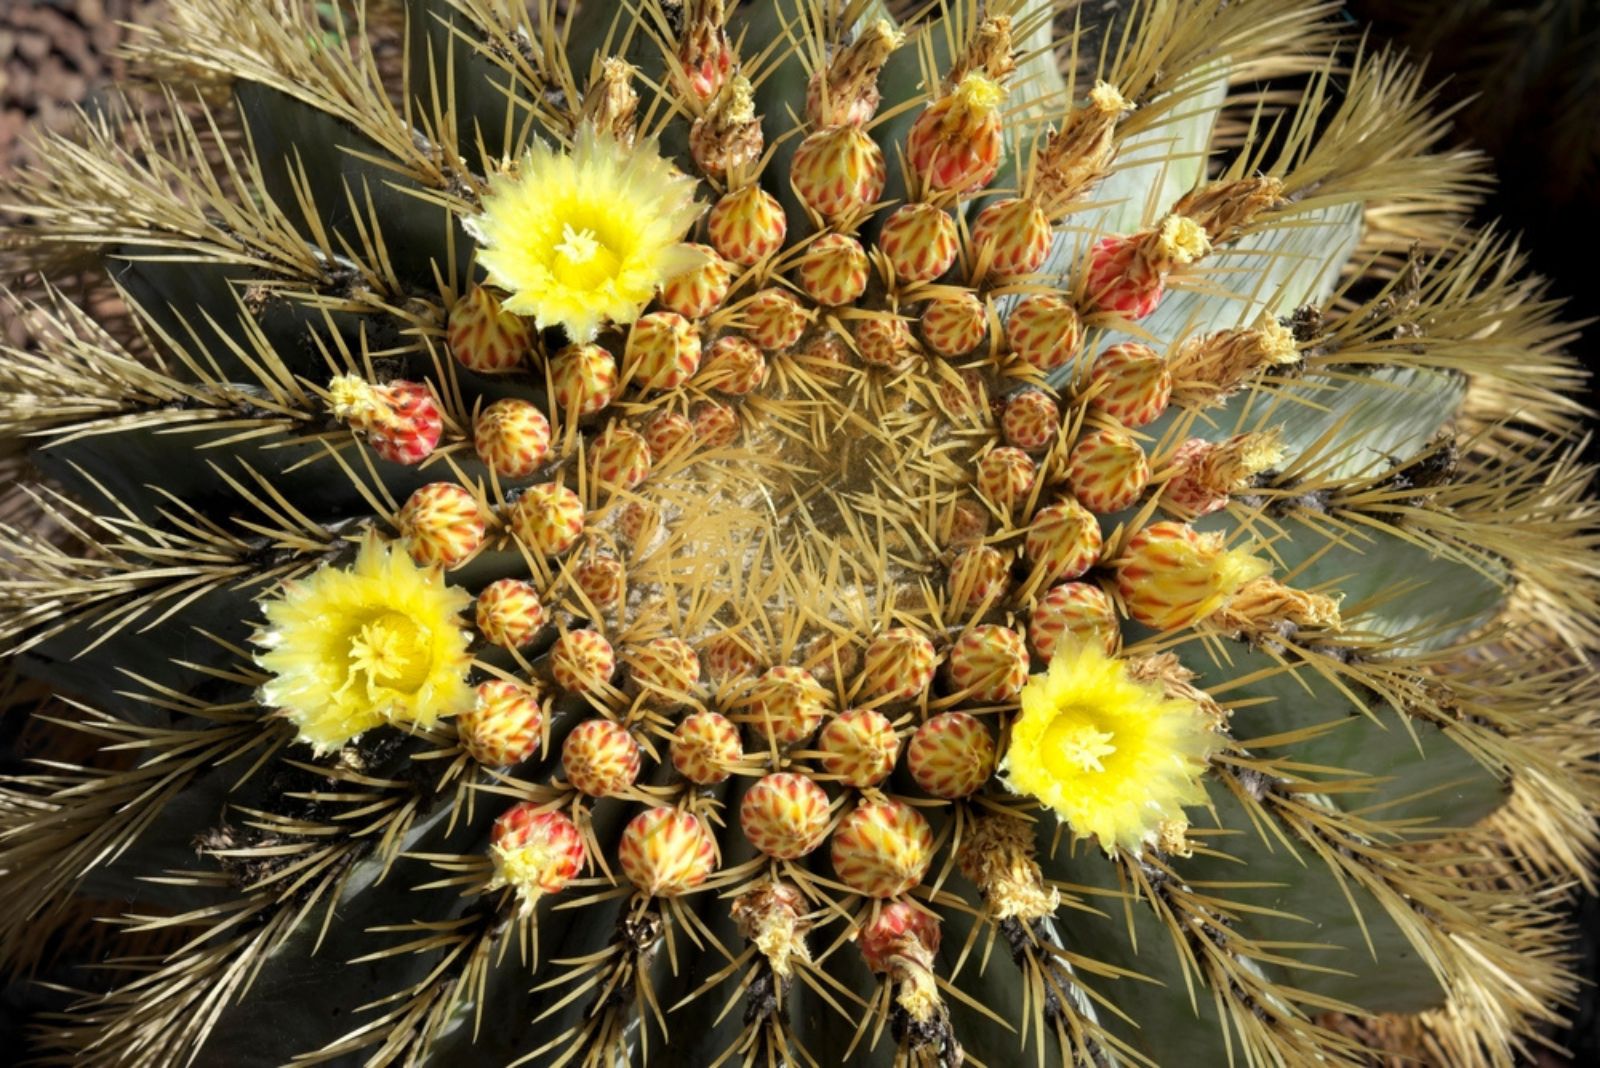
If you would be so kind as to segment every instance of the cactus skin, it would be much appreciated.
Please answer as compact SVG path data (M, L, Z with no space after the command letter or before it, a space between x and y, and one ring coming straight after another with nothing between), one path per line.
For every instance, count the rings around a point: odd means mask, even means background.
M1574 994L1553 904L1594 877L1597 727L1595 527L1557 313L1498 238L1462 228L1479 177L1469 156L1441 151L1417 78L1395 59L1359 55L1315 0L1142 0L1056 44L1048 4L951 1L903 27L871 4L852 27L813 0L645 0L639 17L593 2L169 0L169 19L132 44L134 69L170 90L49 138L0 200L27 220L0 248L29 344L0 353L0 640L0 709L13 752L0 785L0 953L41 1063L142 1064L867 1064L1355 1064L1431 1050L1453 1065L1507 1066ZM675 266L629 324L600 321L592 340L515 315L479 255L485 198L517 181L534 140L570 147L585 124L690 176L702 213L658 259ZM366 546L387 546L446 607L435 630L462 648L454 715L362 718L363 732L299 742L263 614L298 586L341 583ZM1034 755L1007 747L1059 664L1105 663L1136 699L1181 723L1182 749L1075 706ZM352 614L301 637L359 685L423 686L405 613ZM1203 790L1205 803L1106 813L1063 767L1115 777L1119 755ZM605 274L604 211L548 239L531 260ZM1243 129L1261 81L1315 109ZM1087 66L1071 83L1053 65L1069 44ZM1008 790L1029 755L1036 794Z

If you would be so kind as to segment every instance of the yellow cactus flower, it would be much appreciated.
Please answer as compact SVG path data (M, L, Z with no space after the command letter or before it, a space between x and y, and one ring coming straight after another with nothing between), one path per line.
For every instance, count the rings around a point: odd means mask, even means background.
M489 282L509 294L501 305L508 311L534 319L539 329L561 325L575 342L591 340L603 323L628 324L636 320L661 283L700 265L703 256L680 242L702 209L693 198L696 183L662 158L648 140L629 147L586 123L579 128L572 152L562 152L540 140L514 167L491 180L480 214L465 221L479 245L478 261L487 270Z
M475 692L467 682L469 637L458 614L472 601L467 593L446 585L438 568L418 568L404 551L369 536L349 569L325 566L307 578L286 584L279 595L263 604L267 624L253 639L262 649L255 662L273 677L260 688L260 700L298 727L298 740L312 745L319 754L333 750L382 723L427 726L472 706Z
M1156 838L1163 821L1182 818L1182 806L1204 802L1205 792L1199 781L1218 738L1194 702L1167 698L1159 685L1136 681L1129 675L1127 661L1108 657L1099 646L1066 639L1059 645L1047 672L1032 676L1020 694L1021 714L1013 724L1008 751L998 767L1003 781L1014 792L1034 796L1067 823L1078 836L1094 838L1108 854L1120 849L1132 852Z

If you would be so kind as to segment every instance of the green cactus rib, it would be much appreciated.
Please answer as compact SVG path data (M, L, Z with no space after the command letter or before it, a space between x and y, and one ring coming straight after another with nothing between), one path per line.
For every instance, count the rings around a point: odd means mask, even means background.
M28 340L0 346L0 880L0 963L36 1063L106 1065L1098 1065L1364 1065L1443 1048L1464 1066L1510 1067L1548 1036L1575 995L1560 904L1593 877L1600 792L1600 568L1571 331L1507 238L1466 222L1487 179L1410 65L1357 45L1323 0L990 0L647 0L619 5L584 0L170 0L170 18L133 36L128 90L69 134L40 134L35 167L0 185L0 208L23 221L0 245L1 305ZM596 339L621 369L610 403L580 417L558 403L563 327L514 319L526 343L509 373L486 369L453 331L486 296L506 330L508 287L479 261L490 181L520 181L538 141L565 153L607 122L689 175L706 205L752 182L778 201L788 234L692 326L703 342L758 333L756 290L793 294L807 318L800 340L765 346L759 387L737 396L706 372L664 391L644 387L630 325L606 322ZM974 633L1041 637L1029 536L1040 508L1074 495L1073 443L1104 429L1126 437L1151 470L1128 500L1096 511L1099 546L1080 582L1112 603L1115 670L1140 681L1150 714L1202 717L1212 749L1168 753L1200 783L1180 821L1142 813L1137 845L1108 843L1022 793L1008 741L1032 698L963 691L954 650ZM384 547L424 560L408 504L443 483L478 503L482 543L425 575L476 597L499 579L531 582L545 618L525 644L500 646L468 610L469 683L514 682L540 700L539 745L506 767L480 764L461 708L430 726L385 725L313 751L296 710L270 707L263 607ZM851 43L882 29L895 44L864 98L886 185L857 216L814 210L796 152L820 124L808 94ZM889 718L901 746L882 784L850 786L828 771L823 740L782 744L758 718L730 640L758 666L808 672L826 697L823 721L867 705ZM1171 577L1124 578L1141 534L1163 521L1261 559L1272 571L1176 626L1142 613ZM1077 147L1082 185L1050 219L1034 271L986 274L979 213L1050 182L1049 138L1116 98L1102 144ZM941 194L911 149L919 119L958 90L958 66L1005 85L996 171L973 187ZM1141 426L1112 415L1090 372L1112 345L1144 345L1166 362L1235 334L1274 341L1279 357L1226 371L1208 362ZM1263 188L1190 262L1163 261L1164 296L1135 311L1086 290L1103 248ZM845 817L888 796L926 818L933 844L912 887L881 896L833 864ZM694 816L715 840L715 870L683 893L624 870L629 821L656 805ZM948 711L972 716L1013 770L955 798L936 794L908 749L920 726ZM502 882L502 815L515 806L573 817L583 863L558 889ZM625 487L600 477L594 456L614 433L718 405L734 414L734 440L651 451L648 478ZM820 783L830 807L813 849L786 859L764 852L742 811L767 773ZM957 225L958 260L930 286L898 277L881 235L896 207L931 202ZM1029 390L1055 405L1025 499L1006 504L977 472L1009 434L1000 415ZM440 435L416 456L390 450L340 397L417 383ZM627 728L643 768L615 797L582 794L566 740L597 717ZM691 711L736 719L745 748L724 782L694 783L672 759L674 731ZM941 668L913 699L874 698L868 643L894 627L928 636ZM496 401L540 412L552 429L549 459L514 474L474 440ZM1204 515L1178 497L1194 448L1223 450L1244 435L1275 443ZM860 299L823 306L801 278L801 258L822 237L855 239L870 258ZM544 554L514 522L531 486L552 480L574 491L585 515L575 548ZM1044 295L1075 310L1071 359L1031 366L1017 341L1017 308ZM972 294L983 304L985 339L960 356L938 356L922 314L932 301ZM711 120L731 113L748 78L756 153L728 171L706 162ZM604 636L618 664L591 686L556 670L565 634ZM647 679L640 652L667 637L696 649L698 676L680 691ZM870 365L864 323L906 322L915 358L894 369ZM1000 555L992 591L967 599L959 562L980 542ZM580 573L597 560L617 562L626 592L609 602ZM1060 669L1035 645L1021 657L1031 695ZM1091 795L1094 737L1062 743ZM682 236L732 259L705 217ZM345 622L318 621L331 649Z

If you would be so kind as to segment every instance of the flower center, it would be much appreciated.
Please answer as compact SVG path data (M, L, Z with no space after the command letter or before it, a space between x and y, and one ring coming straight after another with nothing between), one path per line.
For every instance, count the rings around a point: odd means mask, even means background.
M615 278L620 258L596 234L594 228L576 227L569 223L563 223L562 241L554 247L556 255L551 266L552 273L560 284L575 290L594 290Z
M409 693L416 691L426 681L432 662L427 635L413 620L398 612L387 612L361 625L350 641L347 685L364 683L370 695L378 687Z
M1060 777L1105 770L1102 761L1116 752L1112 733L1098 730L1091 722L1075 717L1069 711L1057 716L1045 731L1042 740L1042 758L1052 773Z
M556 246L556 251L574 264L586 263L593 258L599 249L599 243L591 229L576 230L569 224L563 224L563 241Z

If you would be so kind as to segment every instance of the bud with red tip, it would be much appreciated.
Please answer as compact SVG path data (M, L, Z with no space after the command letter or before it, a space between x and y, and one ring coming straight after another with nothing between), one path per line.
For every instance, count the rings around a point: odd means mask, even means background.
M1158 226L1131 235L1107 237L1096 242L1090 253L1084 286L1085 305L1096 311L1113 313L1132 320L1140 319L1154 312L1164 294L1166 275L1176 267L1193 263L1210 251L1210 242L1203 227L1190 218L1176 214L1167 216Z
M951 92L932 103L919 115L907 138L907 157L914 170L935 191L965 193L984 186L994 177L1003 156L1003 142L999 106L1005 95L1002 87L986 75L974 72L966 74Z
M519 899L519 910L525 915L530 914L542 894L560 892L581 870L586 857L581 834L571 820L560 812L540 811L533 802L522 802L509 809L497 819L491 832L490 851L495 873L487 889L512 888Z

